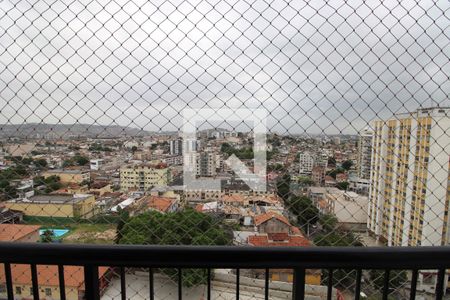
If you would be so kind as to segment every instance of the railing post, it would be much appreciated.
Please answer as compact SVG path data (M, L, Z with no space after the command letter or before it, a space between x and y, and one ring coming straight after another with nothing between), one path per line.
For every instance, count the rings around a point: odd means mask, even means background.
M86 265L84 266L85 288L85 296L84 298L88 300L99 300L100 298L99 288L98 267L96 266L90 265Z
M293 300L304 300L305 292L305 269L296 268L294 269L293 288Z

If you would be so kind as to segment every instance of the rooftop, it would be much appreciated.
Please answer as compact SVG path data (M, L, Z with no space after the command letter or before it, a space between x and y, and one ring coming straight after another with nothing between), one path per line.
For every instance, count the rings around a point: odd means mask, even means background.
M9 241L10 242L19 240L33 232L37 231L39 230L41 226L37 225L32 225L12 224L0 224L0 241L5 242Z
M37 271L39 275L39 284L43 286L55 286L59 287L58 266L54 265L37 265ZM84 271L82 266L64 266L65 287L72 287L84 289ZM25 264L12 264L11 268L12 278L15 285L31 285L32 282L30 266ZM106 273L109 268L105 267L99 267L99 279ZM4 268L0 268L0 282L6 282Z
M80 202L92 196L93 195L86 195L64 194L50 194L48 195L39 195L33 196L29 198L22 198L10 200L7 202L22 203L29 203L40 204L38 203L47 204L57 204L76 203Z

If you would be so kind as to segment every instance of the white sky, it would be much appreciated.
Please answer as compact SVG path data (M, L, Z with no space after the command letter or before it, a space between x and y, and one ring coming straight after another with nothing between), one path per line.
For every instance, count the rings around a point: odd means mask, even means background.
M175 130L181 127L181 109L189 107L267 108L269 115L268 126L271 130L283 133L352 133L364 127L377 116L384 118L397 111L414 110L421 106L450 105L450 60L449 29L450 4L449 0L399 1L280 1L150 1L144 0L90 1L4 1L0 1L0 124L25 122L112 124L155 130Z

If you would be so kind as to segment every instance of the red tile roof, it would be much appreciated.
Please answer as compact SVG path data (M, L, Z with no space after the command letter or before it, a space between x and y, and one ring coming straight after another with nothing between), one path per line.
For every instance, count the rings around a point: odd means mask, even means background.
M268 221L274 218L284 223L289 226L291 226L288 219L284 216L274 212L269 212L267 213L255 216L254 218L254 222L256 226L260 226L259 225Z
M59 286L58 267L54 265L38 265L37 268L39 285L46 286ZM74 287L84 289L84 271L82 266L64 266L65 283L66 287ZM23 285L32 285L31 270L30 265L22 264L12 264L11 269L12 279L14 284ZM0 283L6 283L5 277L4 268L0 268ZM99 267L99 278L105 275L109 267Z
M245 200L246 200L244 196L239 194L232 194L230 195L223 195L222 200L224 202L245 202Z
M147 200L147 204L148 208L154 209L159 211L162 212L167 212L175 200L174 198L155 196L150 196Z
M248 242L250 245L262 247L267 246L289 247L298 246L310 246L311 242L307 239L305 237L296 235L292 236L288 235L286 240L280 241L278 241L270 240L268 235L255 235L253 236L249 236L248 238ZM277 236L280 237L282 236Z
M32 233L39 230L41 226L37 225L32 225L10 224L0 224L0 241L15 241L19 240Z

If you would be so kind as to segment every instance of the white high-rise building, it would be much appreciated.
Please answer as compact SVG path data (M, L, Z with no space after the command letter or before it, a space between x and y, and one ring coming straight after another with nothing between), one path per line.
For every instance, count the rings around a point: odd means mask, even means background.
M182 149L183 143L182 139L177 139L173 140L170 140L169 144L170 146L170 154L173 155L182 155Z
M373 132L369 128L365 128L359 135L358 150L357 168L358 174L359 179L370 179L371 162L372 152L372 148Z
M299 174L302 175L311 175L313 167L314 167L315 159L314 155L308 152L303 152L299 154Z

